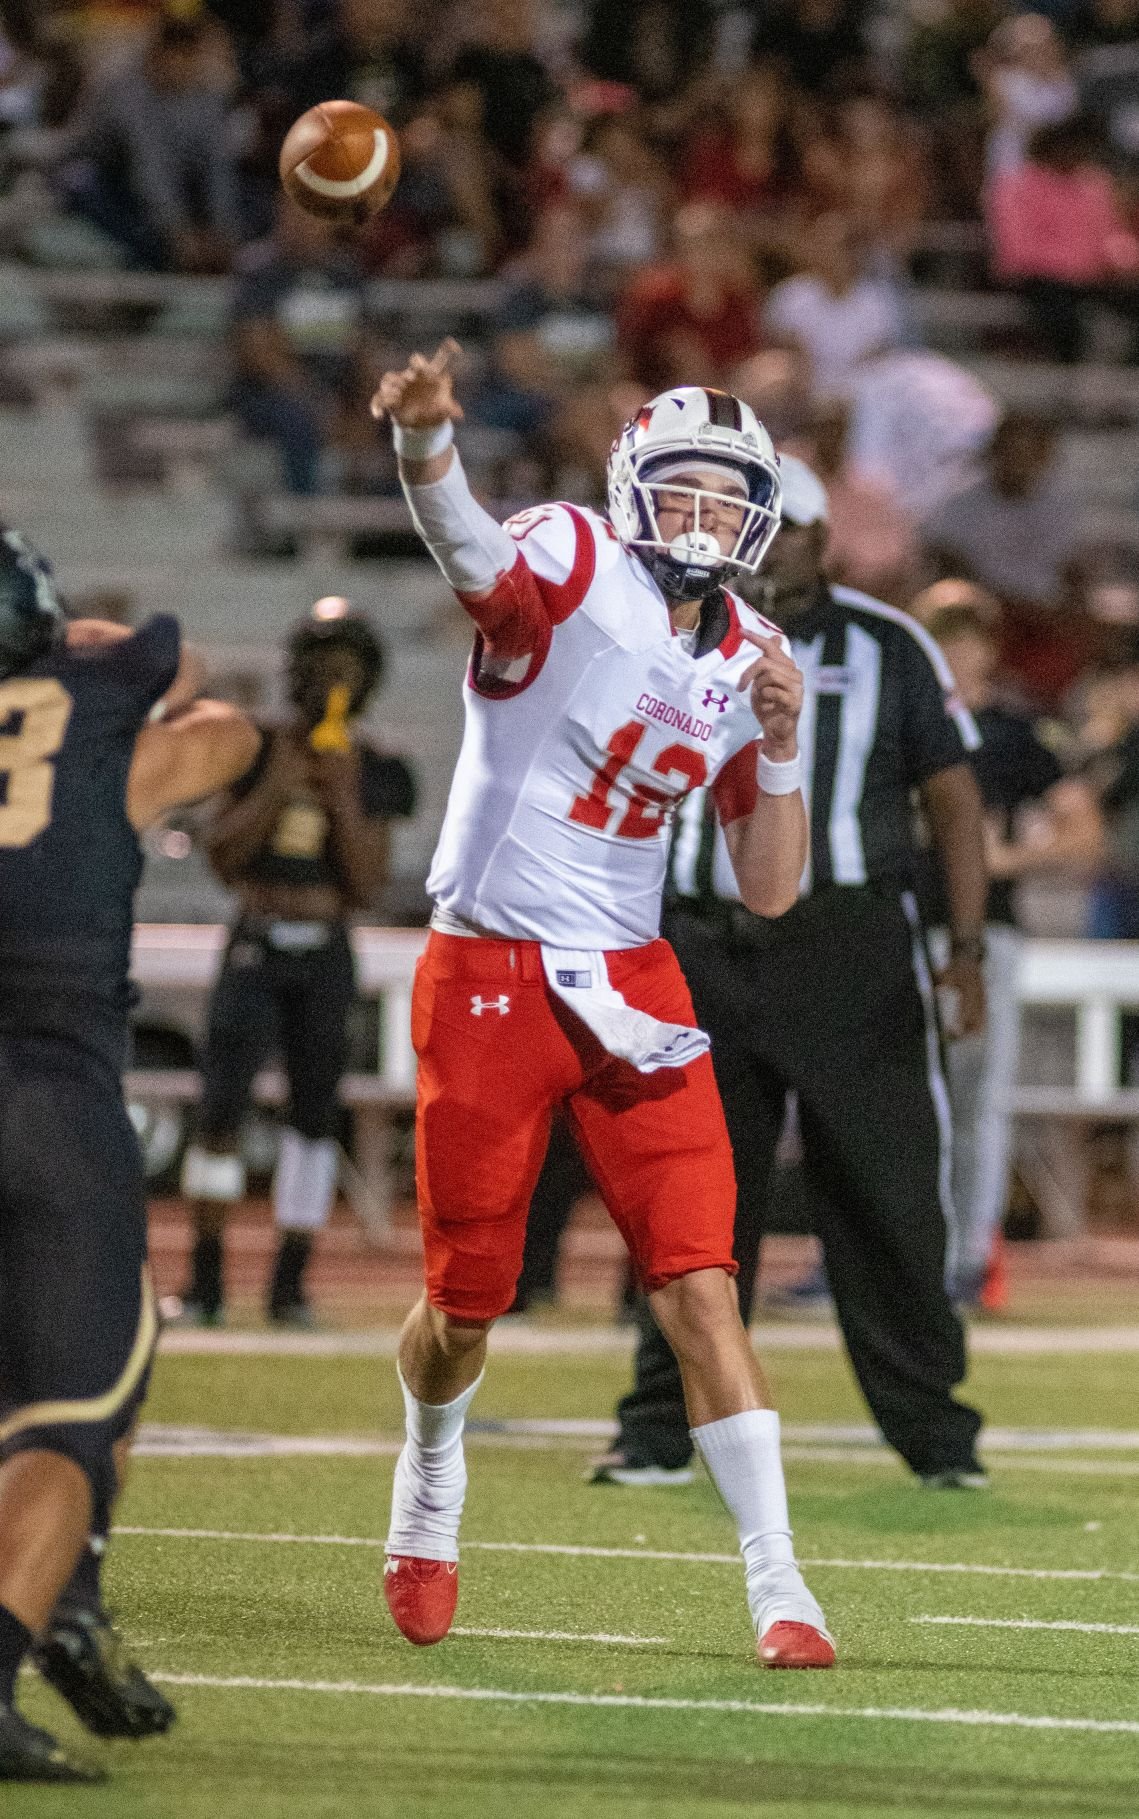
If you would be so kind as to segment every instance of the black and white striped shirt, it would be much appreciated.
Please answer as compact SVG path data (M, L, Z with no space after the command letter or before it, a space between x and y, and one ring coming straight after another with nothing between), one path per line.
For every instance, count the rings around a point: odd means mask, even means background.
M804 792L810 823L810 851L801 886L803 895L827 885L860 885L872 881L911 882L915 863L912 791L935 773L964 761L981 743L973 718L956 697L954 680L942 652L926 631L905 613L846 587L820 585L812 602L785 627L806 684L798 737L804 765ZM739 898L732 866L706 790L687 796L677 816L669 864L669 899Z

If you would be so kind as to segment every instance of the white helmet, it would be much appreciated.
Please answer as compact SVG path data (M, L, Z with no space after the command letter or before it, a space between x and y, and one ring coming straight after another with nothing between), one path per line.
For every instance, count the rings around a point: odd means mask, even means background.
M611 449L607 473L609 515L620 544L639 555L665 594L673 598L700 597L716 586L725 569L754 574L779 527L781 491L778 461L770 436L747 404L730 394L709 388L684 386L671 389L650 401L627 423ZM653 488L684 467L724 467L732 477L731 491L669 484L669 491L690 494L694 502L694 526L667 543L659 532ZM715 536L700 527L701 500L739 505L746 498L742 523L731 551L725 554Z

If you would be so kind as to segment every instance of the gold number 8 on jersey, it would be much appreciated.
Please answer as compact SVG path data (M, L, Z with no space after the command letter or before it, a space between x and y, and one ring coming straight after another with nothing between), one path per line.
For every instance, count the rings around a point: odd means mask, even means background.
M0 781L5 787L0 809L0 847L25 847L47 828L51 819L55 767L52 762L62 746L73 705L71 697L58 681L48 678L15 678L0 685Z

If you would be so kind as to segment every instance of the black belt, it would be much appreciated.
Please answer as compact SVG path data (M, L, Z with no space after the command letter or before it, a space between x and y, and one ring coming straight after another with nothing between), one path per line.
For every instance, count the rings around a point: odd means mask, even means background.
M906 887L904 879L879 879L862 885L826 885L800 899L785 915L771 920L756 915L735 899L674 897L665 904L666 916L680 915L698 922L718 938L738 948L762 949L776 947L846 921L856 922L864 918L876 902L889 899L896 901Z

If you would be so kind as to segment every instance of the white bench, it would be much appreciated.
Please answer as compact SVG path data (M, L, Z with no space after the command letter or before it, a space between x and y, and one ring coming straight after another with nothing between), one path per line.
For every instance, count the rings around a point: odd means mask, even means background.
M1033 939L1025 943L1017 988L1024 1009L1066 1009L1074 1018L1074 1063L1071 1078L1057 1085L1020 1081L1011 1107L1019 1117L1075 1120L1139 1119L1139 1088L1124 1085L1121 1075L1121 1018L1126 1009L1139 1009L1139 943ZM410 1005L414 967L426 943L426 930L363 928L352 931L361 994L379 1003L379 1039L375 1070L349 1073L342 1084L342 1099L355 1115L357 1158L370 1195L383 1212L390 1206L391 1187L387 1162L387 1125L391 1113L414 1104L415 1062L410 1033ZM138 985L190 993L200 999L210 991L220 963L227 932L219 925L146 924L135 928L132 963ZM127 1073L126 1091L154 1101L194 1102L201 1087L196 1069L147 1069ZM270 1069L258 1076L254 1094L261 1103L280 1104L285 1097L285 1083L279 1071Z
M414 966L427 941L424 930L361 928L352 932L360 994L379 1000L379 1040L375 1071L350 1072L341 1082L341 1100L354 1113L356 1162L373 1210L372 1227L381 1229L390 1214L392 1187L388 1158L387 1127L391 1112L411 1108L415 1095L415 1061L410 1032L410 1004ZM211 989L220 965L228 932L221 925L141 924L135 927L132 949L132 974L139 987L188 993L201 1000ZM124 1082L127 1095L156 1102L193 1103L199 1097L201 1078L196 1069L129 1069ZM280 1104L285 1100L286 1084L279 1070L267 1069L256 1078L253 1095L259 1103Z
M1121 1021L1124 1010L1139 1009L1139 942L1035 939L1027 942L1022 953L1017 991L1022 1007L1063 1008L1071 1011L1075 1021L1075 1066L1070 1084L1038 1085L1021 1081L1016 1091L1013 1108L1019 1115L1088 1118L1133 1118L1139 1115L1139 1090L1122 1084Z

